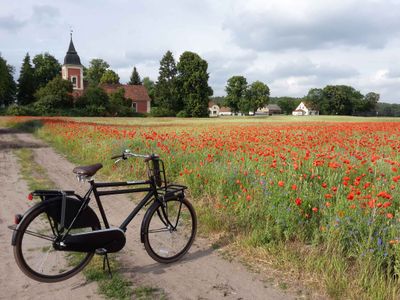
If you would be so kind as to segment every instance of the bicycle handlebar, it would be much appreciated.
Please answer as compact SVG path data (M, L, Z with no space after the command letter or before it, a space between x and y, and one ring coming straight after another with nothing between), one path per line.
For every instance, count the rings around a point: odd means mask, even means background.
M155 157L159 157L157 155L153 154L149 155L139 154L131 152L129 151L131 150L127 149L126 150L125 149L121 155L112 156L111 159L119 159L115 162L117 162L122 159L125 160L130 157L135 157L144 158L146 162L150 160Z

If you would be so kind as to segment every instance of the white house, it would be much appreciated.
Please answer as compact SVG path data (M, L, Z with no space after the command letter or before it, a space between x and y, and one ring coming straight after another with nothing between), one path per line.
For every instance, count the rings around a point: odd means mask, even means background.
M221 107L217 104L211 101L209 103L209 115L210 117L225 116L231 116L234 114L230 111L232 110L228 107L221 106Z
M314 110L307 108L303 101L298 106L292 113L292 115L297 116L318 115L319 115L319 111Z

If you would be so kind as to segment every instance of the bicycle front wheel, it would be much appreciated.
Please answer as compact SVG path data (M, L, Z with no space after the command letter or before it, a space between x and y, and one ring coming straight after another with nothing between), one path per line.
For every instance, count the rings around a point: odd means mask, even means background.
M197 229L197 219L195 211L193 207L187 199L180 199L179 198L166 200L163 204L157 201L151 206L146 214L144 222L144 245L148 254L155 260L162 263L171 263L176 261L182 257L190 248L194 240Z
M95 253L86 253L56 250L55 243L60 234L58 221L52 217L50 212L60 209L60 201L49 201L46 203L41 203L26 216L24 218L17 229L14 250L14 254L18 267L29 277L37 281L50 283L65 280L73 276L83 269L90 261ZM71 234L79 232L91 231L97 229L98 225L89 226L80 228L75 228L71 230Z

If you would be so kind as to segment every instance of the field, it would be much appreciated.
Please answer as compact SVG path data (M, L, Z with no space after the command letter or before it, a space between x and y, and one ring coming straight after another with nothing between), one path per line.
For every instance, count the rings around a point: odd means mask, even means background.
M400 292L399 276L400 272L400 120L376 118L326 117L300 118L283 117L257 118L182 119L66 118L16 118L1 118L0 124L6 123L21 127L34 127L37 135L49 142L76 163L103 163L105 167L101 173L110 179L137 179L144 175L143 163L132 160L125 164L114 165L109 158L127 148L139 153L157 153L164 159L169 180L189 185L191 199L196 206L203 234L222 233L240 249L252 255L266 255L275 259L282 269L289 267L304 271L306 278L318 277L317 286L322 286L332 298L398 299Z

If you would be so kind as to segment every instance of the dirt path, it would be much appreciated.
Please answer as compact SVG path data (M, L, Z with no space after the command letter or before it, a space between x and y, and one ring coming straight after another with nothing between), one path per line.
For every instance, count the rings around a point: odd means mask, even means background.
M206 240L198 238L187 255L180 261L174 264L164 265L154 262L147 254L139 239L140 222L144 211L128 226L126 247L118 254L118 258L124 267L122 271L136 285L143 285L161 288L169 299L294 299L294 295L289 295L265 282L260 275L251 273L241 264L224 260L211 248ZM62 293L71 290L81 294L75 299L81 299L85 297L98 297L92 292L94 285L76 286L85 281L81 276L68 280L63 284L64 290L58 289L55 284L41 285L26 278L17 268L13 261L12 252L10 245L11 232L7 231L6 226L16 211L27 209L26 199L27 187L18 177L18 165L12 153L6 149L0 150L0 159L1 169L0 180L2 190L6 190L5 197L1 198L2 208L0 212L1 238L2 249L8 249L1 254L0 291L9 290L8 298L14 297L19 299L30 294L29 289L34 287L36 295L40 292L36 288L43 289L42 295L46 295L49 289ZM50 179L60 188L74 189L81 192L87 188L86 184L78 183L72 173L73 165L52 149L47 147L37 147L42 143L29 134L0 134L0 144L6 141L11 145L20 145L24 143L33 148L35 155L35 160L47 170ZM111 196L103 201L110 223L118 226L132 208L133 204L126 196ZM12 267L11 281L9 275L4 272ZM51 298L56 298L52 292Z
M78 274L76 277L62 283L48 284L39 283L26 277L18 268L15 262L11 245L11 241L12 231L7 228L13 221L14 215L26 211L32 203L27 201L27 196L29 192L28 185L19 177L19 165L16 157L11 150L25 147L34 148L39 152L45 145L39 141L32 139L30 135L13 133L8 130L0 129L0 204L1 205L0 214L0 299L61 299L102 299L104 298L96 294L97 287L96 283L86 283L82 275Z

